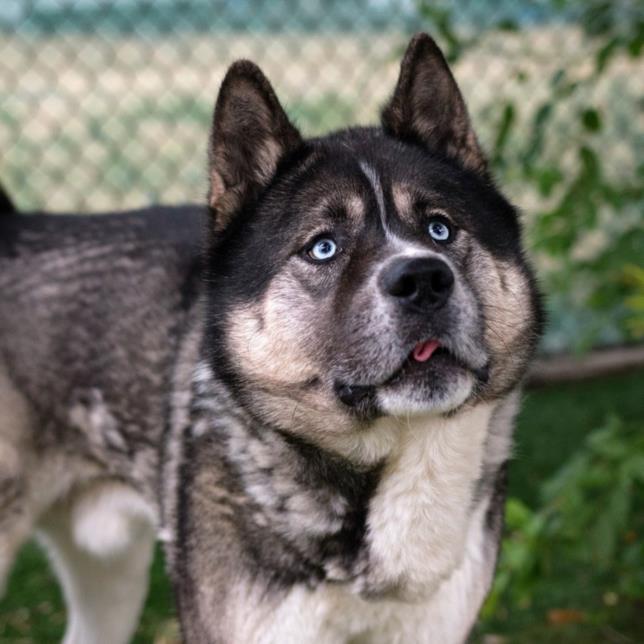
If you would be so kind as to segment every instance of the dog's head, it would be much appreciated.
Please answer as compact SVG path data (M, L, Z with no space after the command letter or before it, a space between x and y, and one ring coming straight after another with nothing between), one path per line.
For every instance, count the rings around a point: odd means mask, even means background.
M493 186L460 92L440 51L429 36L420 35L411 40L393 96L382 112L382 127L352 129L305 141L286 115L268 81L254 64L244 61L233 64L223 82L216 105L209 154L210 193L213 238L208 256L208 326L206 346L213 368L238 391L241 403L264 422L332 444L333 436L366 430L376 417L454 413L463 406L505 395L523 376L538 335L540 312L533 277L524 260L517 212Z

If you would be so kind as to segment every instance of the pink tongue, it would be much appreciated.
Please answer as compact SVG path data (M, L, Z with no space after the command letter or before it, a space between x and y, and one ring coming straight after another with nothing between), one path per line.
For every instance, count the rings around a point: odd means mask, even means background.
M424 362L428 360L440 345L437 340L430 340L418 343L414 348L412 354L414 359L419 362Z

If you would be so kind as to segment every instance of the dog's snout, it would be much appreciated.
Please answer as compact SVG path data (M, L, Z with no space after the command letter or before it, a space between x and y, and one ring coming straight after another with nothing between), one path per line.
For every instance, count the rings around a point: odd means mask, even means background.
M437 309L444 305L453 290L454 276L448 265L440 259L432 257L401 259L397 260L384 269L380 277L380 285L383 292L405 306L425 311L429 311Z

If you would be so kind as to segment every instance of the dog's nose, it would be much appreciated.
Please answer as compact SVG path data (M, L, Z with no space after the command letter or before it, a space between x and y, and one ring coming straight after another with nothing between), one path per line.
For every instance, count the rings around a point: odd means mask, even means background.
M453 289L454 279L452 271L444 261L433 257L417 257L396 260L382 271L380 278L380 285L384 293L394 298L406 307L427 312L438 309L446 303Z

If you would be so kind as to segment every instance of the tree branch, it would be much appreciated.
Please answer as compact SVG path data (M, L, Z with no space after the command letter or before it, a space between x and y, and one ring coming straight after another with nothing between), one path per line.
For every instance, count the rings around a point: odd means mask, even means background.
M527 387L539 387L568 382L574 382L644 368L644 345L632 345L607 349L596 350L580 356L568 355L559 355L537 359L527 378Z

